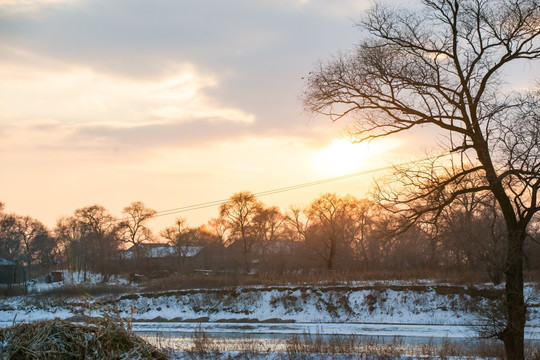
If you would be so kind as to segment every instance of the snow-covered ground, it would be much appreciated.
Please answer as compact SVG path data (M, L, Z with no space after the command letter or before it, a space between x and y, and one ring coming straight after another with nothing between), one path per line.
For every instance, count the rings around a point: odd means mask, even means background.
M179 290L156 293L139 293L136 288L131 288L132 293L117 295L105 295L94 298L82 296L68 298L45 295L45 291L55 287L78 284L82 279L65 273L64 284L35 284L30 287L32 293L26 296L9 297L0 300L0 326L8 326L15 322L56 318L80 320L82 315L99 317L101 309L114 309L124 318L132 322L134 331L157 332L155 331L190 334L200 323L202 329L211 333L292 334L313 333L326 334L351 334L375 336L399 336L453 338L468 338L476 336L477 325L485 320L476 311L479 306L489 308L489 299L482 297L482 289L490 289L488 285L467 286L428 282L360 282L344 285L309 285L186 290ZM540 340L540 290L534 284L527 284L526 291L529 307L526 338ZM126 286L127 282L116 278L116 283ZM489 290L487 297L494 297L494 290ZM94 282L99 282L100 278L90 278Z
M103 278L101 274L92 273L87 271L86 280L83 272L73 272L65 270L61 270L63 281L50 283L45 281L46 277L32 280L27 283L27 289L29 293L41 293L64 287L83 285L90 286L99 284L103 282ZM127 279L117 276L113 276L108 279L107 284L111 286L133 286Z

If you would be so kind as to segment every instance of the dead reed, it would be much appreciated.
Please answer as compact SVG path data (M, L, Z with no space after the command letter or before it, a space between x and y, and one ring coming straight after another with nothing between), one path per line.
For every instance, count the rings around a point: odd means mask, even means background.
M0 359L49 359L53 360L84 359L168 359L165 354L133 333L127 330L110 316L105 316L84 324L78 324L58 319L38 321L29 323L22 323L0 330Z

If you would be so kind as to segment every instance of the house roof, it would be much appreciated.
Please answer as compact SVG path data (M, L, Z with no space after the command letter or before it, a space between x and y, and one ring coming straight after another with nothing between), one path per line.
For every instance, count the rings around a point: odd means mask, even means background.
M168 247L172 247L168 244L164 243L141 243L133 245L126 251L136 251L136 248L139 248L143 250L148 250L154 248L159 248Z
M261 241L253 242L251 250L252 252L262 254L264 250L264 252L268 254L276 254L282 252L289 252L303 245L303 242L298 241L286 240L267 241ZM227 250L232 251L239 251L242 249L243 245L241 240L237 240L227 246Z
M203 248L203 246L184 246L181 248L181 252L182 256L187 257L193 257L197 255Z
M124 256L129 259L135 258L137 254L137 250L140 250L140 255L149 258L160 258L170 256L172 256L176 254L175 248L167 244L161 243L144 243L134 245L124 252Z
M145 243L141 244L134 245L124 252L126 258L130 259L135 257L137 251L137 247L141 250L141 255L150 258L159 258L164 257L173 256L177 255L177 248L163 243ZM202 250L203 246L183 246L181 249L181 255L184 257L194 257Z
M0 266L12 266L16 265L15 263L9 260L2 258L0 258Z

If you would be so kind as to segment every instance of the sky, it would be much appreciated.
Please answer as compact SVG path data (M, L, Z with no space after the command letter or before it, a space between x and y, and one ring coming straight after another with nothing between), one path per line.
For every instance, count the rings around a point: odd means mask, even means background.
M318 62L361 41L361 33L354 23L371 4L371 0L151 0L0 0L0 200L6 204L6 211L35 217L51 228L59 217L72 215L77 208L100 203L116 216L133 201L141 201L151 208L162 211L226 199L238 191L261 192L377 168L402 160L418 148L418 135L381 140L366 144L352 145L344 139L346 122L338 123L305 112L300 99L305 78ZM305 205L325 192L349 193L363 198L375 173L329 183L261 197L264 203L285 209L290 205ZM173 224L176 216L185 217L191 226L201 225L218 214L215 206L161 217L152 224L157 230Z

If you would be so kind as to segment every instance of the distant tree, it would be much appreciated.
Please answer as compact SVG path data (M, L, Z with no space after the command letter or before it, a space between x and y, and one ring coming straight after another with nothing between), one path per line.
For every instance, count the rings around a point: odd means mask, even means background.
M229 243L238 242L241 248L244 270L249 273L250 267L252 251L252 246L256 240L253 231L254 220L261 211L263 205L251 192L240 192L232 195L229 200L221 205L219 209L220 218L223 222L229 234Z
M72 271L77 272L83 267L77 267L77 261L75 260L78 256L72 254L71 244L75 242L76 236L71 232L75 232L71 228L71 218L67 217L62 217L57 219L55 227L53 229L53 233L56 239L57 239L58 245L67 265L68 269Z
M443 169L434 173L418 172L417 165L401 167L400 179L409 187L416 190L388 200L401 205L405 217L414 222L428 214L438 214L462 195L473 192L489 192L493 195L504 218L507 246L505 270L506 326L496 334L505 344L506 357L511 360L524 358L524 332L526 313L523 291L524 246L530 221L539 210L540 168L540 126L539 93L531 93L520 96L502 93L502 72L512 64L540 58L540 2L536 0L421 0L422 6L412 11L378 4L359 22L369 37L349 53L345 53L322 65L309 76L304 101L308 110L328 115L334 120L350 115L358 120L354 129L358 141L373 139L429 125L446 133L448 141L443 144L444 149L453 153L458 164L449 172ZM472 176L478 176L484 180L480 186L464 187L456 191L449 190Z
M279 208L275 206L267 207L262 206L257 210L257 214L254 216L253 221L252 232L254 240L260 245L263 257L264 257L267 248L277 241L283 239L285 217L281 212Z
M175 220L174 225L168 227L161 231L160 236L167 240L170 245L175 246L181 241L180 239L182 235L188 232L189 228L187 222L185 218L180 217Z
M350 241L351 247L355 254L356 259L361 263L360 265L366 268L374 263L374 257L378 257L378 254L374 256L375 249L378 245L374 234L377 226L377 222L380 215L380 207L372 201L367 199L360 199L352 198L349 207L349 224L344 229L345 233L345 238Z
M74 215L83 233L83 244L89 258L89 264L94 271L101 273L103 277L103 281L107 281L111 271L111 261L116 257L116 252L119 248L119 238L117 232L117 219L110 214L102 205L97 204L81 208L76 210Z
M57 239L58 245L65 258L68 269L76 273L86 272L88 268L87 263L86 253L83 252L83 234L79 222L73 217L62 217L57 220L54 230L55 238Z
M286 221L287 231L291 239L295 241L299 241L306 242L306 232L309 225L309 218L306 217L304 212L302 208L298 206L291 206L286 214Z
M166 227L160 234L163 238L167 240L170 245L176 247L177 254L181 261L183 266L188 255L189 255L190 247L200 243L200 232L198 228L190 228L187 224L186 218L176 218L174 226Z
M142 243L153 239L153 235L151 229L147 227L146 223L157 214L157 211L146 207L142 202L138 201L139 202L133 202L128 206L123 209L122 213L124 217L118 225L118 230L120 238L123 242L131 244L135 247L136 253L136 257L140 258L140 249L138 245Z
M496 285L502 281L504 270L505 239L506 235L503 217L496 205L495 200L489 193L470 193L459 198L452 205L445 208L438 219L436 224L439 228L439 235L442 239L441 243L446 261L457 266L465 266L471 269L478 269L486 273Z
M55 230L59 239L63 244L64 249L73 267L79 271L83 271L84 281L87 281L87 274L89 270L101 273L103 277L103 281L107 281L111 273L112 264L116 256L116 252L119 248L120 241L117 233L116 218L109 214L107 210L101 205L96 204L75 210L74 215L70 217L63 218L57 222L57 226Z
M25 272L24 276L28 279L32 277L32 267L37 260L38 250L37 244L41 242L42 244L49 239L48 231L42 223L28 216L16 216L14 226L21 243L20 246L21 252L20 256L22 265L24 266ZM46 259L40 258L48 262L50 259Z
M18 231L17 220L17 215L13 214L2 214L0 217L0 257L7 259L11 261L19 263L21 259L22 250L21 247L22 242L20 236L20 232Z
M54 269L58 260L59 260L60 250L59 244L56 237L52 236L52 234L48 231L45 233L40 234L34 238L33 243L33 248L34 252L35 260L41 269L42 272L48 272Z
M47 228L39 221L28 216L22 216L14 214L8 214L0 213L0 257L10 260L20 265L22 280L27 280L42 271L47 271L52 267L56 252L56 243L55 239L51 237Z
M278 207L274 206L268 207L263 207L261 206L258 210L256 214L253 219L253 230L258 241L264 242L268 243L274 241L278 238L284 218L281 212Z
M227 225L228 225L227 221L223 218L222 217L218 217L216 218L211 218L208 222L208 226L216 237L220 244L224 245L226 243L228 236L228 229Z
M356 218L357 213L356 208L358 204L358 200L354 197L350 195L344 196L339 196L333 193L327 193L314 200L305 210L306 217L309 219L309 225L303 231L306 242L324 262L327 270L330 271L334 270L336 257L339 255L351 254L351 250L357 240L361 229L360 224Z

